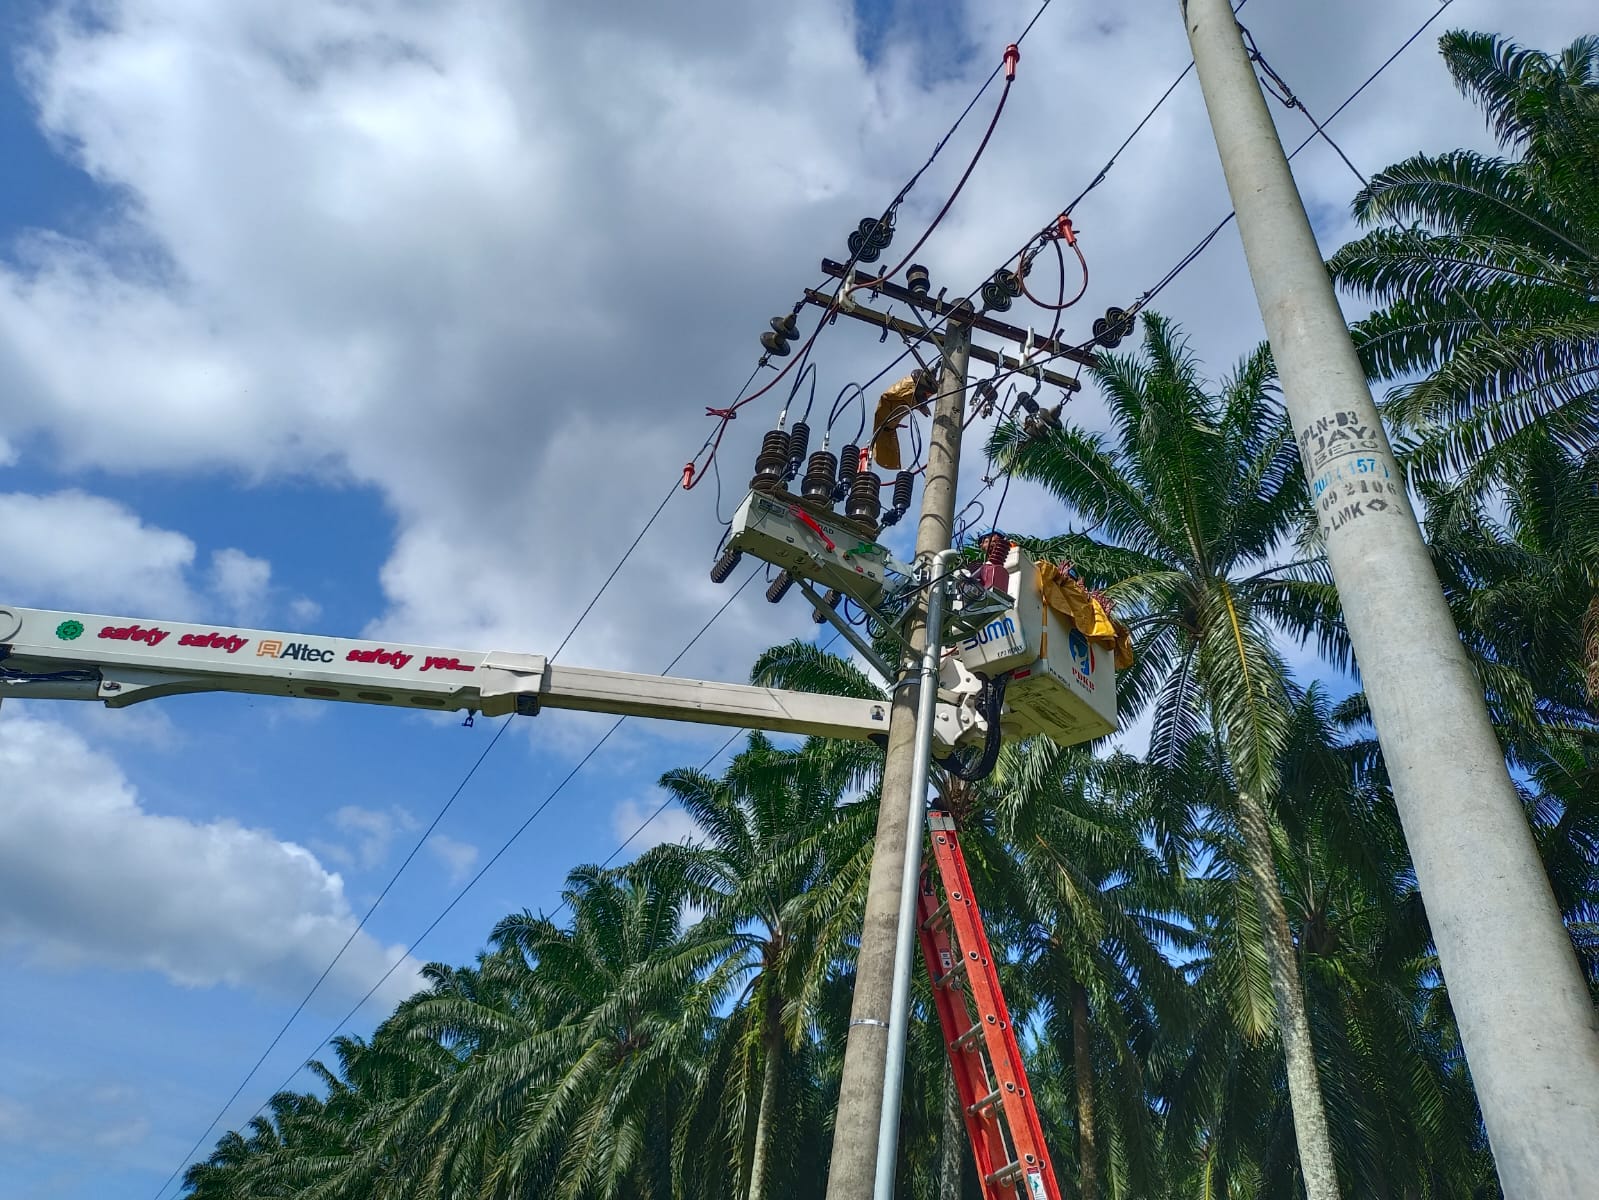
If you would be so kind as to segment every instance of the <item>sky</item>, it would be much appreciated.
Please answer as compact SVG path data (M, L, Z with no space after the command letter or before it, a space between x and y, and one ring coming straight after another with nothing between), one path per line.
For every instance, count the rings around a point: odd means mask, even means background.
M787 311L861 217L876 215L923 160L1036 8L1035 0L828 0L774 7L715 0L597 5L233 0L10 0L0 28L0 603L551 654L711 429L703 409L729 403L753 366L768 316ZM430 835L422 836L498 728L388 709L221 695L174 698L115 712L84 704L6 701L0 716L0 1180L17 1200L154 1196L419 840L420 850L213 1134L245 1122L390 966L400 966L347 1028L361 1034L414 985L420 962L469 962L504 913L554 908L569 869L606 858L659 802L662 771L707 761L727 737L715 730L628 721L419 946L411 943L610 726L610 719L554 712L512 724ZM935 283L965 293L1078 192L1188 59L1175 3L1108 7L1055 0L1023 45L1018 77L987 154L922 254ZM1066 335L1158 280L1229 208L1197 87L1190 76L1075 213L1092 280ZM677 493L560 655L567 664L659 672L727 598L705 573L777 399L745 409L721 449L724 486ZM1330 130L1365 172L1417 151L1489 145L1478 116L1454 91L1434 48L1444 28L1491 29L1551 50L1592 29L1576 0L1458 1ZM1254 2L1240 14L1272 64L1318 117L1328 113L1432 11L1424 0L1313 5ZM1230 228L1159 299L1218 376L1263 336L1235 231ZM676 673L741 681L761 648L816 631L798 594L773 609L750 587L691 649ZM1323 250L1348 240L1355 177L1320 143L1294 163ZM990 91L905 202L901 238L925 226L963 170L995 97ZM818 344L819 397L874 374L898 349L843 321ZM1053 533L1065 518L1037 492L1015 487L1004 526ZM693 833L685 816L668 810L629 850ZM1090 385L1068 411L1091 428L1104 416ZM981 487L982 455L968 445L963 498ZM1291 145L1309 132L1300 113L1277 111Z

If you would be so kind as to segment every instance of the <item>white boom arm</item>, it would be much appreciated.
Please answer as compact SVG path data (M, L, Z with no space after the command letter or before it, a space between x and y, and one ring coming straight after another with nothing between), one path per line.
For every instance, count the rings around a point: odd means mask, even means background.
M772 688L560 666L540 655L452 650L384 642L0 606L0 697L99 700L114 708L168 695L220 691L387 705L410 709L532 715L547 707L858 740L887 732L887 704L877 701L835 697ZM937 737L950 750L965 736L981 736L980 720L968 708L944 703L939 706Z

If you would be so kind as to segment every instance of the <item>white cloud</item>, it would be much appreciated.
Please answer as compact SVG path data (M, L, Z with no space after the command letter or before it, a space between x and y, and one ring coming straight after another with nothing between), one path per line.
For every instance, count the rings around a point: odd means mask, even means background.
M342 832L356 837L354 850L355 862L364 869L371 869L383 863L388 857L392 841L402 833L415 830L418 826L414 817L403 809L373 810L347 804L333 814L333 823Z
M479 849L476 845L437 833L428 838L427 847L447 868L449 875L449 882L453 885L461 883L469 876L479 857Z
M184 615L194 612L196 601L185 577L195 558L195 544L183 534L146 525L134 512L110 500L73 490L42 496L14 493L0 495L0 581L12 597L65 604L80 609L127 607L137 611Z
M4 437L0 437L0 467L13 466L17 460L17 453L14 447Z
M972 58L952 64L911 26L870 65L857 54L854 6L838 0L788 12L714 0L682 5L530 6L499 0L471 6L380 0L360 6L107 0L85 24L64 4L24 50L24 77L49 136L121 202L89 235L35 234L0 273L0 425L10 437L33 435L65 463L122 470L226 468L255 478L308 476L375 484L397 521L375 634L539 651L553 648L706 431L703 406L724 403L753 360L764 317L787 307L853 225L898 189L1028 15L1013 4L956 6L946 43L973 47ZM1083 24L1055 7L1030 35L1006 114L961 199L921 254L938 286L968 287L1078 190L1187 58L1180 21L1158 5ZM1188 80L1078 211L1093 282L1067 333L1149 286L1227 207L1197 88ZM716 532L710 484L675 501L568 650L567 661L653 670L726 596L703 577ZM1369 2L1359 11L1261 12L1249 18L1263 48L1313 110L1324 113L1411 28L1412 13ZM1367 168L1426 145L1481 143L1484 134L1423 40L1336 124L1343 147ZM1259 338L1259 321L1232 230L1159 301L1186 321L1211 364L1221 367ZM697 670L737 678L761 644L807 630L803 603L768 610L752 592L721 619ZM976 138L986 99L900 211L901 249L941 204ZM874 337L844 323L823 344L821 395L872 373L887 356ZM1334 154L1316 145L1295 164L1309 198L1339 236L1353 182ZM1548 2L1519 9L1513 34L1551 46L1583 26L1581 5ZM776 398L748 409L724 442L725 514ZM1017 488L1008 520L1051 523L1053 507ZM1502 25L1501 14L1478 0L1458 0L1452 22ZM1074 409L1092 422L1098 400L1085 394Z
M232 547L214 551L202 581L195 578L196 545L186 534L150 525L124 504L74 489L46 495L0 493L0 586L10 602L191 620L220 612L238 622L258 617L266 604L271 564Z
M665 796L658 788L645 797L623 799L612 808L611 827L618 844L633 836L621 858L625 861L657 845L695 840L703 837L703 832L693 818L674 804L669 804L654 816Z
M291 997L309 987L355 926L340 876L326 871L310 851L260 830L224 820L202 823L148 812L115 762L64 725L8 710L0 718L0 778L5 781L4 803L0 803L0 941L24 948L40 962L63 969L83 964L159 972L180 985L199 987L227 984ZM402 952L360 933L318 995L324 1007L335 1008L362 994ZM382 993L391 1002L413 990L415 974L402 968Z
M288 604L288 612L294 622L302 624L309 624L319 619L322 613L322 607L320 603L307 597L297 597Z
M271 574L271 564L267 560L253 557L233 547L214 551L211 557L209 581L211 591L223 604L233 620L243 624L258 620L265 606Z

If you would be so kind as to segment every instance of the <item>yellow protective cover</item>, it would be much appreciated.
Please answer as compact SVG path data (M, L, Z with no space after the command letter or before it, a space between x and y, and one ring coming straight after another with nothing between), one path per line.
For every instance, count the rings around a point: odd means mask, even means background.
M1135 661L1128 627L1112 617L1101 602L1065 570L1045 561L1036 563L1037 581L1040 595L1047 606L1069 622L1092 642L1112 651L1115 666L1118 671L1127 669Z

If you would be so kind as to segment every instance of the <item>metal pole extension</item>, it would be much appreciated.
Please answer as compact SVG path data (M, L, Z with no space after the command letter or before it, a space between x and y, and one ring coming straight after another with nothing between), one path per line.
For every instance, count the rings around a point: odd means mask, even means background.
M1504 1192L1515 1200L1558 1200L1593 1195L1599 1176L1599 1023L1487 714L1483 692L1460 643L1285 156L1227 0L1184 0L1185 23L1253 281L1345 615Z
M942 630L949 571L959 555L951 548L935 555L930 563L926 642L922 657L910 794L906 812L906 849L901 881L886 1061L878 1135L873 1200L893 1200L903 1077L906 1055L911 981L914 968L923 839L942 648Z
M827 1187L827 1200L869 1200L873 1193L887 1054L900 900L908 838L921 839L921 822L908 832L904 816L920 781L915 774L917 693L907 675L896 689L890 715L879 811L842 1073ZM952 320L943 340L943 367L930 436L916 551L917 561L927 561L951 545L970 338L970 328ZM913 608L907 631L910 654L919 657L925 648L927 600L921 598Z

